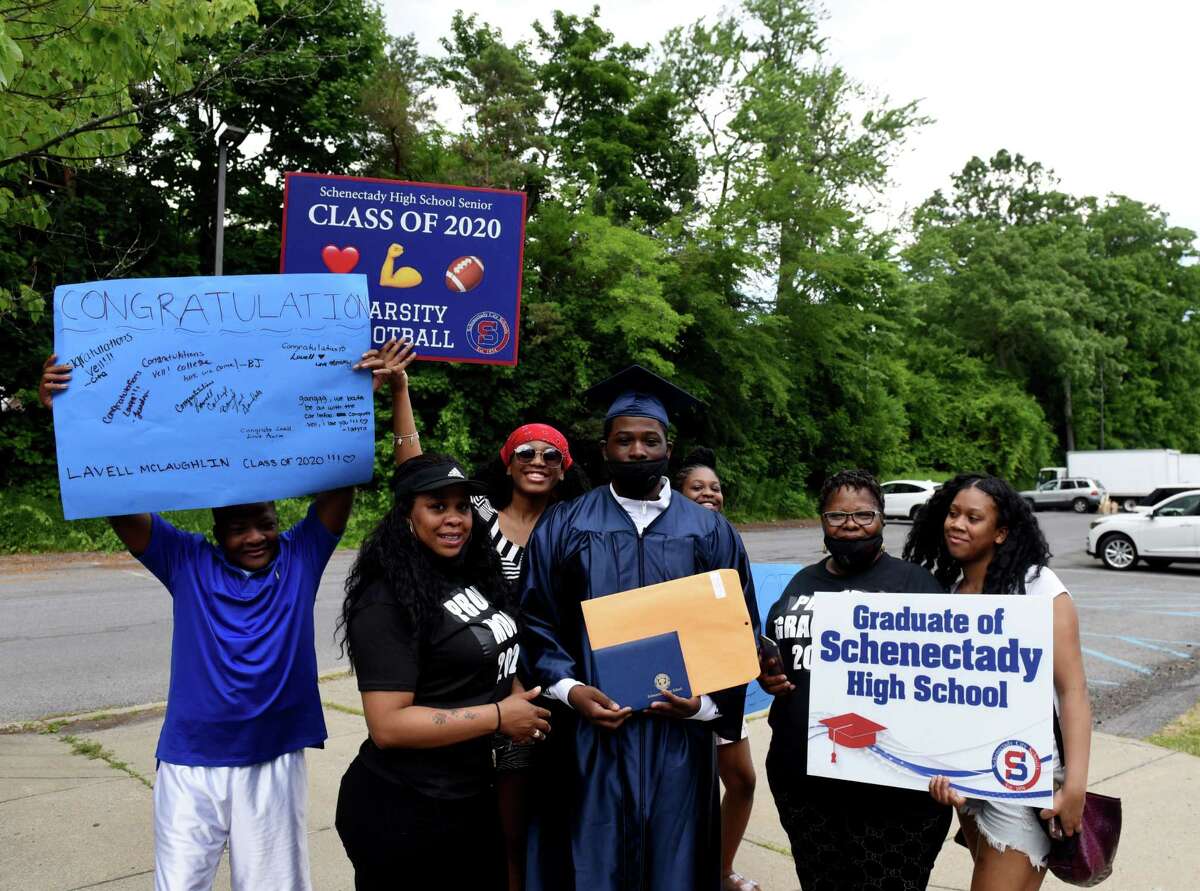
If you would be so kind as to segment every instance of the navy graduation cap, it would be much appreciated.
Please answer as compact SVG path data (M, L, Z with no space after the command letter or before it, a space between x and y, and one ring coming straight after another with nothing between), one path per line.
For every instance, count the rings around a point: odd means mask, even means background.
M694 409L702 405L698 399L656 374L638 365L632 365L587 390L584 395L591 400L608 406L605 416L606 422L620 416L645 417L659 421L665 427L669 425L668 411L677 414Z

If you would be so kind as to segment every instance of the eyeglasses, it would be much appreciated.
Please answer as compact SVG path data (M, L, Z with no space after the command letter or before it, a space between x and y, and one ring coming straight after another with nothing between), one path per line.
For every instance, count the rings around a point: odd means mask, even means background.
M881 515L880 511L872 510L852 512L830 511L822 514L823 521L831 527L839 527L845 525L848 520L853 519L854 523L862 528L874 522L877 516Z
M563 461L563 453L556 448L550 447L539 449L529 445L525 445L515 449L512 453L519 463L524 464L532 463L539 455L546 466L553 467L561 465Z

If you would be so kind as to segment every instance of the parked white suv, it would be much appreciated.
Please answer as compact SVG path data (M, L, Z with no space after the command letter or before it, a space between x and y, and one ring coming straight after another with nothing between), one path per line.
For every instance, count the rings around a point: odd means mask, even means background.
M1143 513L1109 515L1092 521L1088 536L1087 553L1101 560L1107 568L1120 571L1132 569L1140 559L1152 568L1164 568L1174 562L1200 562L1200 489L1168 497Z
M918 511L942 484L929 480L895 480L883 483L881 487L884 497L884 516L914 519Z

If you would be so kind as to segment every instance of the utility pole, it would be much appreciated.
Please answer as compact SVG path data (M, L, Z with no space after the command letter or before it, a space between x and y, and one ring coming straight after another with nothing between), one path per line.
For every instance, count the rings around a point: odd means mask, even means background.
M223 275L223 252L225 205L225 185L229 146L236 148L247 136L247 130L223 122L218 128L216 135L219 149L217 179L217 205L215 225L215 242L214 275Z
M1101 353L1099 361L1100 406L1099 419L1099 446L1100 450L1104 450L1105 446L1105 405L1104 382L1104 367L1103 354Z

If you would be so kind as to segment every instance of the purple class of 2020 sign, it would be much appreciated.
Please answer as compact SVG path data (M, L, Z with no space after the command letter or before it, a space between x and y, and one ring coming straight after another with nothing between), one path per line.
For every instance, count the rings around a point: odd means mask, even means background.
M281 273L357 273L367 276L371 305L371 344L378 347L392 337L411 340L420 359L507 365L517 364L526 195L522 192L307 173L286 173L285 178Z

